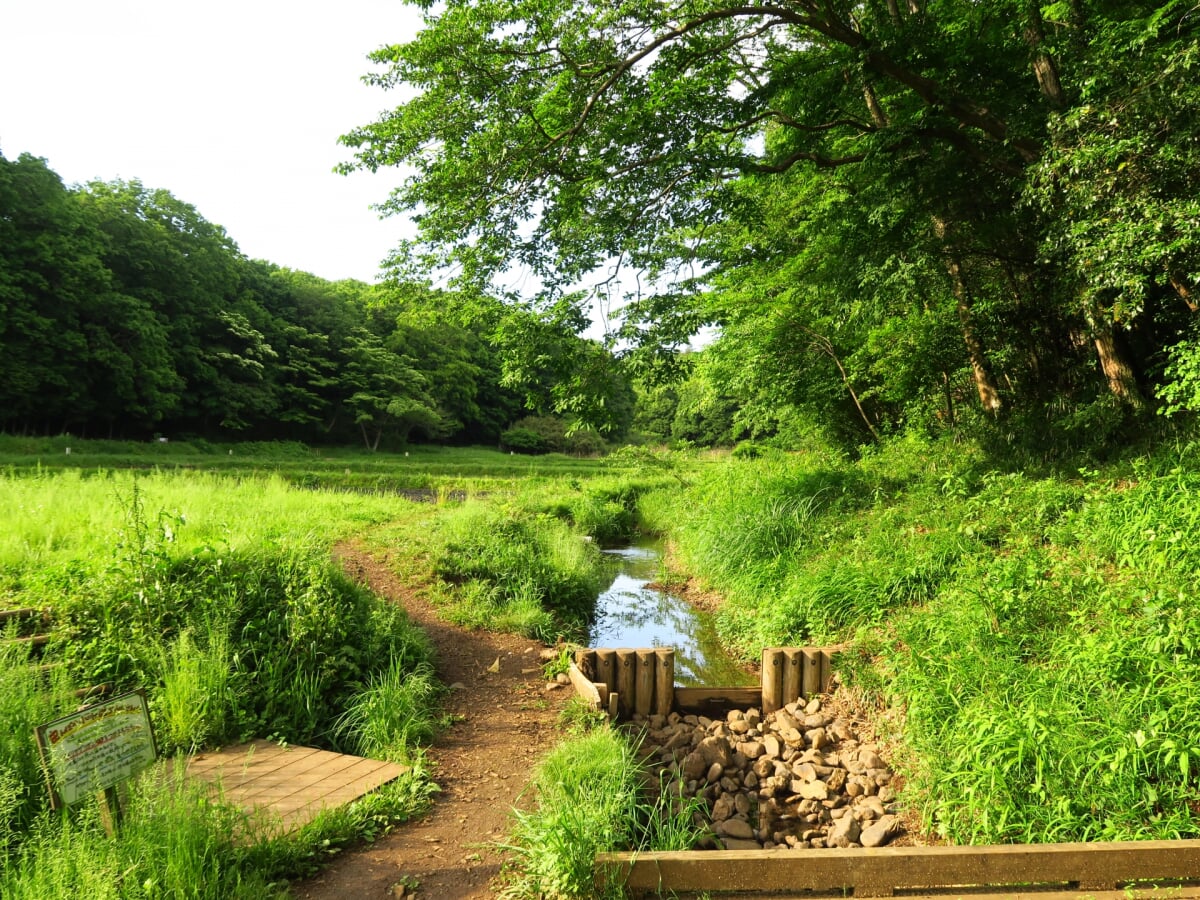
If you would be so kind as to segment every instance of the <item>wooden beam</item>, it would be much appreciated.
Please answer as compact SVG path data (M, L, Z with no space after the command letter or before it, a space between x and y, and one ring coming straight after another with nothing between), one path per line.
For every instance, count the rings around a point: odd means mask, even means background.
M1018 885L1069 888L1084 892L1121 889L1135 881L1200 884L1200 840L959 847L894 847L812 851L780 850L599 854L596 858L596 884L614 882L634 891L696 892L841 891L852 889L855 897L888 897L899 891L945 888L993 888Z
M616 691L616 666L615 649L596 649L597 672L595 681L605 683L610 692Z
M650 715L654 707L654 699L656 656L653 648L635 650L635 681L634 712L638 715L645 717Z
M803 697L802 684L803 655L800 648L785 648L783 652L784 656L783 680L781 705L785 706Z
M767 648L762 651L761 678L761 712L765 716L776 711L782 706L784 657L783 650L778 648Z
M761 698L761 688L742 688L720 687L711 688L675 687L675 706L681 711L687 711L711 707L738 708L748 708L757 706Z
M595 709L605 709L606 698L602 698L595 684L584 674L576 663L572 662L569 667L568 673L578 695L588 702Z
M634 704L636 680L635 676L636 660L636 652L631 649L617 649L616 654L616 691L619 695L619 713L621 717L628 718L634 712Z
M821 650L812 648L803 648L802 652L803 658L802 691L805 698L810 698L822 692L821 677Z
M667 715L672 711L674 704L674 648L657 648L656 653L655 683L654 692L654 705L653 712L660 715Z

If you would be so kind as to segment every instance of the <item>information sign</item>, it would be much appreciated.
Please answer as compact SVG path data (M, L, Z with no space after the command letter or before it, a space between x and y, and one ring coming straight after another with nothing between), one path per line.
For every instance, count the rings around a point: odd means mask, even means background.
M131 777L155 761L157 754L144 691L137 689L36 728L37 739L43 762L51 776L51 798L54 808L73 805L91 794L108 789Z

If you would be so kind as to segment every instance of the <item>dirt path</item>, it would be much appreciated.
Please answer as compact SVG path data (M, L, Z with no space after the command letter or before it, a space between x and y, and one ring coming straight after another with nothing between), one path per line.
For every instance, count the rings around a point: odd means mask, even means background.
M402 896L456 900L495 897L492 881L499 872L505 856L492 843L504 839L512 806L517 805L532 764L558 741L556 718L570 691L546 692L538 653L544 645L518 636L466 631L441 620L432 607L364 549L350 543L335 550L349 574L407 610L413 621L428 633L437 649L438 676L445 684L457 686L447 698L446 709L455 722L428 752L440 789L431 811L422 819L405 825L373 844L345 852L318 877L292 886L292 895L303 900L377 900ZM488 672L498 658L499 672Z

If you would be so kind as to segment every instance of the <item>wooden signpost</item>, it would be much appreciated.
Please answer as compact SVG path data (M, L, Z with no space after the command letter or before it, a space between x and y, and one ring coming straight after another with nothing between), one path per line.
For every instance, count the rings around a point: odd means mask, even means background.
M105 827L111 834L120 823L121 811L117 786L153 763L157 757L157 750L149 717L144 690L139 689L91 706L38 727L36 737L44 768L48 775L51 802L54 809L74 805L92 794L99 793Z

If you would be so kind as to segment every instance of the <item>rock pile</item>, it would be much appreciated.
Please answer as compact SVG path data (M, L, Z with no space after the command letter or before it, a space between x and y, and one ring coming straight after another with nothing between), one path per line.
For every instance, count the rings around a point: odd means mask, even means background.
M881 847L902 831L894 809L893 773L873 745L859 742L848 720L824 711L820 698L790 704L763 719L759 709L732 710L724 720L689 715L651 716L633 725L645 732L641 751L652 761L657 760L665 772L663 789L673 798L699 797L706 802L712 832L703 845L709 848L739 849Z

